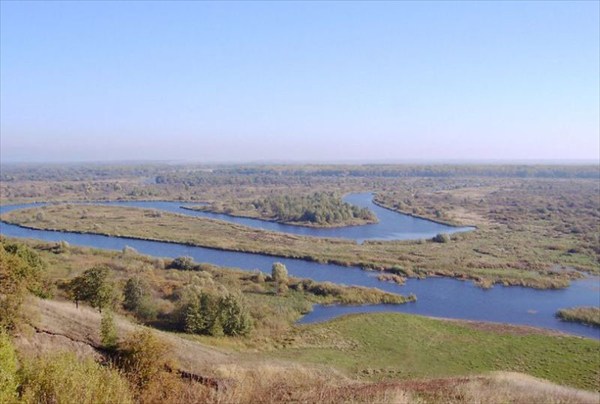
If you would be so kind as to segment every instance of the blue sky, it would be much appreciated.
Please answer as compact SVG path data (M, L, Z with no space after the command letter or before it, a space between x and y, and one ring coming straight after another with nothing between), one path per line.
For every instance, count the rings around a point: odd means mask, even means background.
M600 84L599 3L594 1L542 2L222 2L1 2L1 121L0 156L3 161L166 160L227 161L289 161L516 160L598 159L600 151Z

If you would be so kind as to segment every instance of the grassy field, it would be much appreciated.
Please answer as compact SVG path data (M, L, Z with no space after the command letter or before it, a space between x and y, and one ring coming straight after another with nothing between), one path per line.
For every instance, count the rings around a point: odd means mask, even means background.
M2 216L3 220L28 227L43 229L63 230L175 242L227 250L266 254L276 256L305 259L349 266L353 265L382 270L391 270L402 276L424 276L439 275L470 279L485 287L498 283L544 288L558 288L567 286L570 279L581 276L578 272L568 269L573 267L594 272L600 271L588 255L566 252L577 245L574 241L553 239L550 246L546 238L531 239L527 234L491 227L483 227L474 232L453 235L446 244L426 241L366 242L360 245L348 240L307 237L264 231L221 221L162 212L127 207L101 206L54 205L44 207L10 212Z
M341 369L354 376L372 380L382 380L428 378L471 375L496 370L521 372L547 379L560 384L600 391L600 342L583 338L552 335L527 328L441 320L396 313L380 313L365 315L350 315L324 323L299 327L287 337L288 346L270 354L275 357L328 365Z

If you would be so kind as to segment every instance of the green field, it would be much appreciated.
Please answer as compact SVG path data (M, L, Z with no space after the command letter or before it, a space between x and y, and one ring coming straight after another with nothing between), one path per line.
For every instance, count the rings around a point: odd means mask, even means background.
M342 369L355 376L376 380L427 378L473 375L489 371L513 371L525 373L553 381L559 384L600 391L600 342L585 338L552 335L527 328L441 320L397 313L380 313L364 315L350 315L323 323L300 327L289 336L288 346L273 353L276 357L329 365Z

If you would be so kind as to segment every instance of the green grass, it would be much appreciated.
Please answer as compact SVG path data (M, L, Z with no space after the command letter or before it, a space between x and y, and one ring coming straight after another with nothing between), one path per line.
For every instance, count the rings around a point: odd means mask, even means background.
M292 336L287 336L288 345L269 355L311 363L325 364L340 368L351 374L374 380L391 379L404 379L459 376L499 370L522 372L561 384L592 390L600 390L600 341L576 337L548 335L516 327L488 325L484 328L466 323L440 320L398 313L381 313L365 315L350 315L325 323L298 327Z

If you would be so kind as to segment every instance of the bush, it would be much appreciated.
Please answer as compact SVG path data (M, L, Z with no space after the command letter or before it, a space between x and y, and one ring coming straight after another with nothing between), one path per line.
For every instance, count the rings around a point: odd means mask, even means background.
M161 373L166 372L174 368L174 364L170 360L171 347L160 339L150 330L143 330L132 333L123 343L119 350L118 362L120 366L125 372L129 380L141 390L154 380L160 377Z
M19 267L25 267L26 263L18 257L10 254L0 244L0 329L13 329L20 322L21 316L21 308L26 290L26 284L24 279L17 274L24 271Z
M15 350L8 334L0 330L0 403L7 403L16 402L17 394L17 389L19 385L17 370L17 359Z
M439 243L447 243L451 240L450 239L449 235L444 233L439 233L441 234L438 234L432 238L432 241Z
M192 258L188 256L182 256L184 257L179 257L174 259L169 266L169 268L183 270L194 270L196 267Z
M107 349L112 349L116 348L117 344L117 332L112 311L106 309L102 316L101 321L101 342L103 347Z
M46 268L46 264L34 250L23 244L15 243L6 243L2 242L3 249L9 254L18 257L25 265L16 265L10 269L17 278L25 283L27 289L38 297L44 298L49 297L49 293L45 286L43 274Z
M58 354L42 357L25 363L23 370L23 382L21 388L23 402L40 403L85 403L94 404L133 403L133 399L126 380L122 378L118 371L110 368L105 368L90 359L80 360L73 354Z
M272 267L272 278L275 283L276 289L276 294L285 294L288 289L288 272L286 267L283 263L275 262Z

